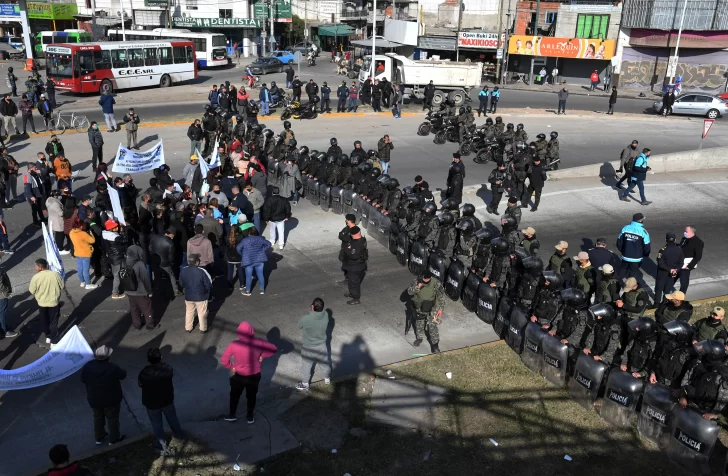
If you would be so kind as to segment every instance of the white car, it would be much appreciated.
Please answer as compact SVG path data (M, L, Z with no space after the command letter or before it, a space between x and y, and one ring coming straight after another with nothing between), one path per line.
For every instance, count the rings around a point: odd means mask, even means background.
M675 101L672 107L672 114L679 114L704 116L711 119L715 119L728 113L728 101L707 93L685 93L676 97ZM657 114L662 114L662 100L653 103L653 109Z

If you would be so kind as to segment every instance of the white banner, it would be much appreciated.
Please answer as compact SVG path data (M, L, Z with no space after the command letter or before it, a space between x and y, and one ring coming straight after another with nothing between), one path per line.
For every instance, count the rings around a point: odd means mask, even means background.
M65 279L65 274L64 269L57 246L53 237L44 223L42 223L42 229L46 255L46 259L49 264L49 270L59 273L62 278ZM50 219L49 224L50 226Z
M122 225L126 225L122 207L121 207L119 194L117 190L113 187L107 187L108 192L112 206L113 212L118 221Z
M128 149L119 144L115 160L111 171L119 173L138 173L150 171L157 168L165 163L163 141L161 140L148 151L139 152Z
M195 153L199 159L198 163L200 168L202 180L205 181L207 178L209 171L209 165L203 157L203 156L198 149L195 149ZM191 182L190 184L186 184L191 186Z
M216 139L215 146L214 144L214 149L210 158L209 168L213 168L220 167L219 144L219 139Z
M0 391L27 389L50 384L60 380L78 371L88 362L93 359L93 352L77 326L73 326L53 348L40 359L22 368L11 370L0 370Z

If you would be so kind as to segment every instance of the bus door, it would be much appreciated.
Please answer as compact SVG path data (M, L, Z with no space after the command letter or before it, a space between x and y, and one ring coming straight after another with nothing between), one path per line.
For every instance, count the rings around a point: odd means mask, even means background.
M99 81L94 64L94 51L82 51L77 53L74 63L74 76L80 79L80 93L97 92L99 88Z

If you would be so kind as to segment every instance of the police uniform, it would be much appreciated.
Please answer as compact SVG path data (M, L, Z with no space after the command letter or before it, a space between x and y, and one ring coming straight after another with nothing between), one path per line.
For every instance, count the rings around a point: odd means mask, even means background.
M610 323L603 322L602 320L598 320L591 329L586 339L585 348L590 349L591 355L601 357L603 363L609 366L612 364L620 343L621 329L620 323L616 320Z
M415 335L416 339L415 346L420 344L416 341L421 341L425 331L429 334L430 341L433 353L439 353L439 349L438 344L440 339L438 325L440 324L445 301L444 298L445 294L444 289L439 280L430 277L428 284L418 278L408 287L407 292L412 298ZM422 283L421 287L417 286Z
M674 283L677 278L677 273L673 274L671 272L672 268L678 271L683 267L684 256L683 251L675 242L676 237L674 233L668 232L666 237L667 241L666 245L659 250L657 258L657 271L655 283L655 303L661 302L662 295L672 290Z
M368 255L366 238L362 237L359 239L352 239L346 246L344 250L344 259L342 269L346 272L348 280L349 297L353 300L347 302L353 304L358 304L361 296L361 284L366 274ZM352 229L352 234L359 228Z
M496 168L489 174L488 181L491 185L491 201L486 208L488 212L496 214L498 213L498 207L505 189L505 182L507 178L507 174L505 170L500 170Z
M712 316L698 320L695 324L695 331L694 340L701 342L705 340L718 340L725 344L728 337L728 333L722 319L714 319Z
M619 300L619 292L620 286L614 274L603 276L597 289L595 297L595 303L605 303L610 304Z
M550 166L554 162L559 159L559 140L556 138L551 138L547 144L546 151L547 165ZM558 164L553 167L558 169Z
M516 221L516 226L519 226L522 216L522 212L519 206L515 203L512 204L509 202L503 214L505 216L509 216L513 217Z
M596 272L596 278L595 287L597 287L601 279L601 273L600 269L603 265L607 264L611 265L614 269L618 269L620 260L616 254L606 248L606 247L597 246L588 250L589 259ZM606 244L606 240L602 238L597 239L597 244Z
M541 326L552 326L557 317L562 304L560 297L556 290L544 284L540 288L534 303L532 312L536 319L536 323Z
M689 367L682 381L681 396L687 399L689 407L693 408L702 413L719 414L728 402L728 366L725 360L718 362L708 362L704 357L694 361Z

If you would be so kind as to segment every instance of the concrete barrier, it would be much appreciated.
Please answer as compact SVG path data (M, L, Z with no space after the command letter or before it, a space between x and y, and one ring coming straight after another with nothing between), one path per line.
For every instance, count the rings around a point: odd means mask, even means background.
M694 150L664 154L656 154L651 156L648 163L652 172L657 173L688 171L706 169L719 169L728 168L728 147L718 147L699 150ZM549 173L549 179L563 179L602 176L613 176L615 170L619 168L619 160L615 161L557 170Z

